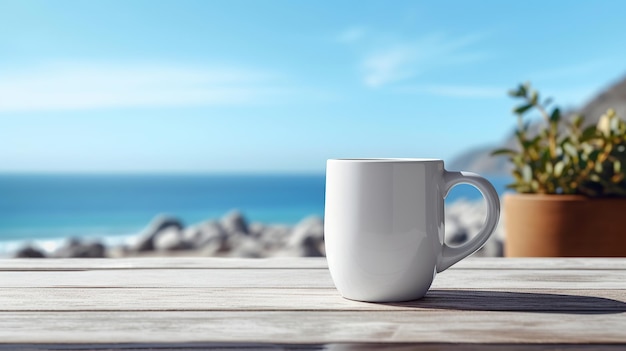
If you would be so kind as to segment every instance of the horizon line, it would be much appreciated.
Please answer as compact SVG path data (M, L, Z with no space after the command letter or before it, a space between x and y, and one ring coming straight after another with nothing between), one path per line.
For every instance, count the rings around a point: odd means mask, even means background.
M87 176L92 175L96 176L107 175L150 176L148 175L165 176L183 176L187 175L208 176L238 176L247 175L252 176L291 175L324 175L326 171L10 171L0 170L0 176L13 175L17 176L22 175L60 175L58 176L66 175L70 176L79 175L83 175Z

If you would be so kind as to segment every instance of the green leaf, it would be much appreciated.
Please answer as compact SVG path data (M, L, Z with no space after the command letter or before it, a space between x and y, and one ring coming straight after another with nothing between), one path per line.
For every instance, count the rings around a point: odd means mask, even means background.
M554 108L550 116L550 122L554 123L558 123L559 122L561 118L561 114L559 108Z
M619 131L619 124L620 120L617 118L613 117L610 122L610 130L615 134L617 134Z
M539 188L539 182L536 180L532 180L531 183L531 188L533 191L534 192L538 192Z
M620 173L621 171L621 164L620 160L616 160L613 164L614 172L616 173Z
M520 95L519 89L515 90L512 89L507 92L509 96L514 97L520 97L524 95Z
M527 90L526 92L526 88L523 84L519 84L517 88L508 91L508 94L513 97L522 97L526 96Z
M550 160L550 150L546 148L545 148L540 152L541 154L541 159L544 164L551 163Z
M523 180L527 183L530 183L532 179L532 170L530 166L531 165L525 164L522 169L522 176Z
M564 143L563 146L564 151L568 154L574 158L578 157L578 152L577 150L572 144L568 143Z
M599 173L602 173L603 171L603 164L601 162L597 162L595 165L595 171Z
M520 115L532 108L534 106L531 104L524 104L526 105L521 105L513 109L513 112Z
M563 148L561 146L557 146L555 152L556 150L556 156L561 157L563 154Z
M537 104L539 97L538 92L534 90L531 93L530 104L535 105Z
M531 83L528 81L522 84L521 83L521 88L525 95L531 90Z
M579 115L575 115L572 119L572 121L573 125L577 128L580 128L582 125L584 121L584 120L583 116Z
M562 161L560 161L556 163L554 167L554 173L555 177L559 177L561 176L565 166L565 163Z
M500 149L494 150L491 154L491 156L502 155L513 155L517 153L517 151L510 149L502 148Z
M581 141L587 141L595 137L596 135L597 130L596 126L592 125L584 129L583 133L582 134Z
M546 179L549 179L549 175L552 174L553 174L554 168L554 167L551 162L544 162L544 166Z

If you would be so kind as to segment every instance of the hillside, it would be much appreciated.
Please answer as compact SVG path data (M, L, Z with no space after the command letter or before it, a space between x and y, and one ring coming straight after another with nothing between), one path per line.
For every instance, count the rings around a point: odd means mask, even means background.
M490 152L498 148L505 147L517 147L512 131L508 137L503 136L504 143L497 145L484 145L466 151L458 155L446 164L446 168L452 170L465 170L487 175L502 175L509 174L509 167L506 157L491 157ZM597 122L600 116L609 108L614 108L619 116L624 119L626 118L626 76L619 81L600 93L575 112L583 115L584 115L588 124ZM538 124L530 127L538 128ZM574 112L569 114L571 116Z

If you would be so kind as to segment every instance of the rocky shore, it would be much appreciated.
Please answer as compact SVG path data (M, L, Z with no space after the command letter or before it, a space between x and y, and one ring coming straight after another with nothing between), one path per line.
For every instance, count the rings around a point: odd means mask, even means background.
M99 241L71 237L64 245L53 252L45 252L34 246L26 246L15 253L13 257L49 257L56 258L97 257L182 256L246 257L251 258L286 256L317 257L324 256L324 244L323 221L320 217L314 216L308 217L293 226L265 224L253 222L249 223L243 214L236 210L228 213L221 218L186 226L177 218L165 216L158 216L138 235L132 243L108 247ZM449 244L458 245L468 240L481 227L485 217L485 205L481 202L458 201L446 208L446 240ZM485 256L503 256L503 236L501 222L498 229L486 245L474 255Z

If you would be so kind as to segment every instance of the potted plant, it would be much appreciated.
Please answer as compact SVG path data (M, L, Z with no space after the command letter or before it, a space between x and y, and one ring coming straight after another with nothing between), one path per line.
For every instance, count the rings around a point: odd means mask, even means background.
M527 83L509 92L511 96L523 102L513 110L517 116L518 124L515 136L518 143L518 149L502 149L494 151L492 155L507 155L512 163L513 183L508 186L518 193L505 194L503 208L506 235L505 255L511 257L534 256L538 257L607 256L626 256L626 122L620 119L613 110L608 110L599 120L597 124L587 126L583 116L575 116L570 120L564 120L558 107L551 107L550 99L542 101L538 92ZM534 110L542 116L543 122L538 131L525 122L523 116Z

